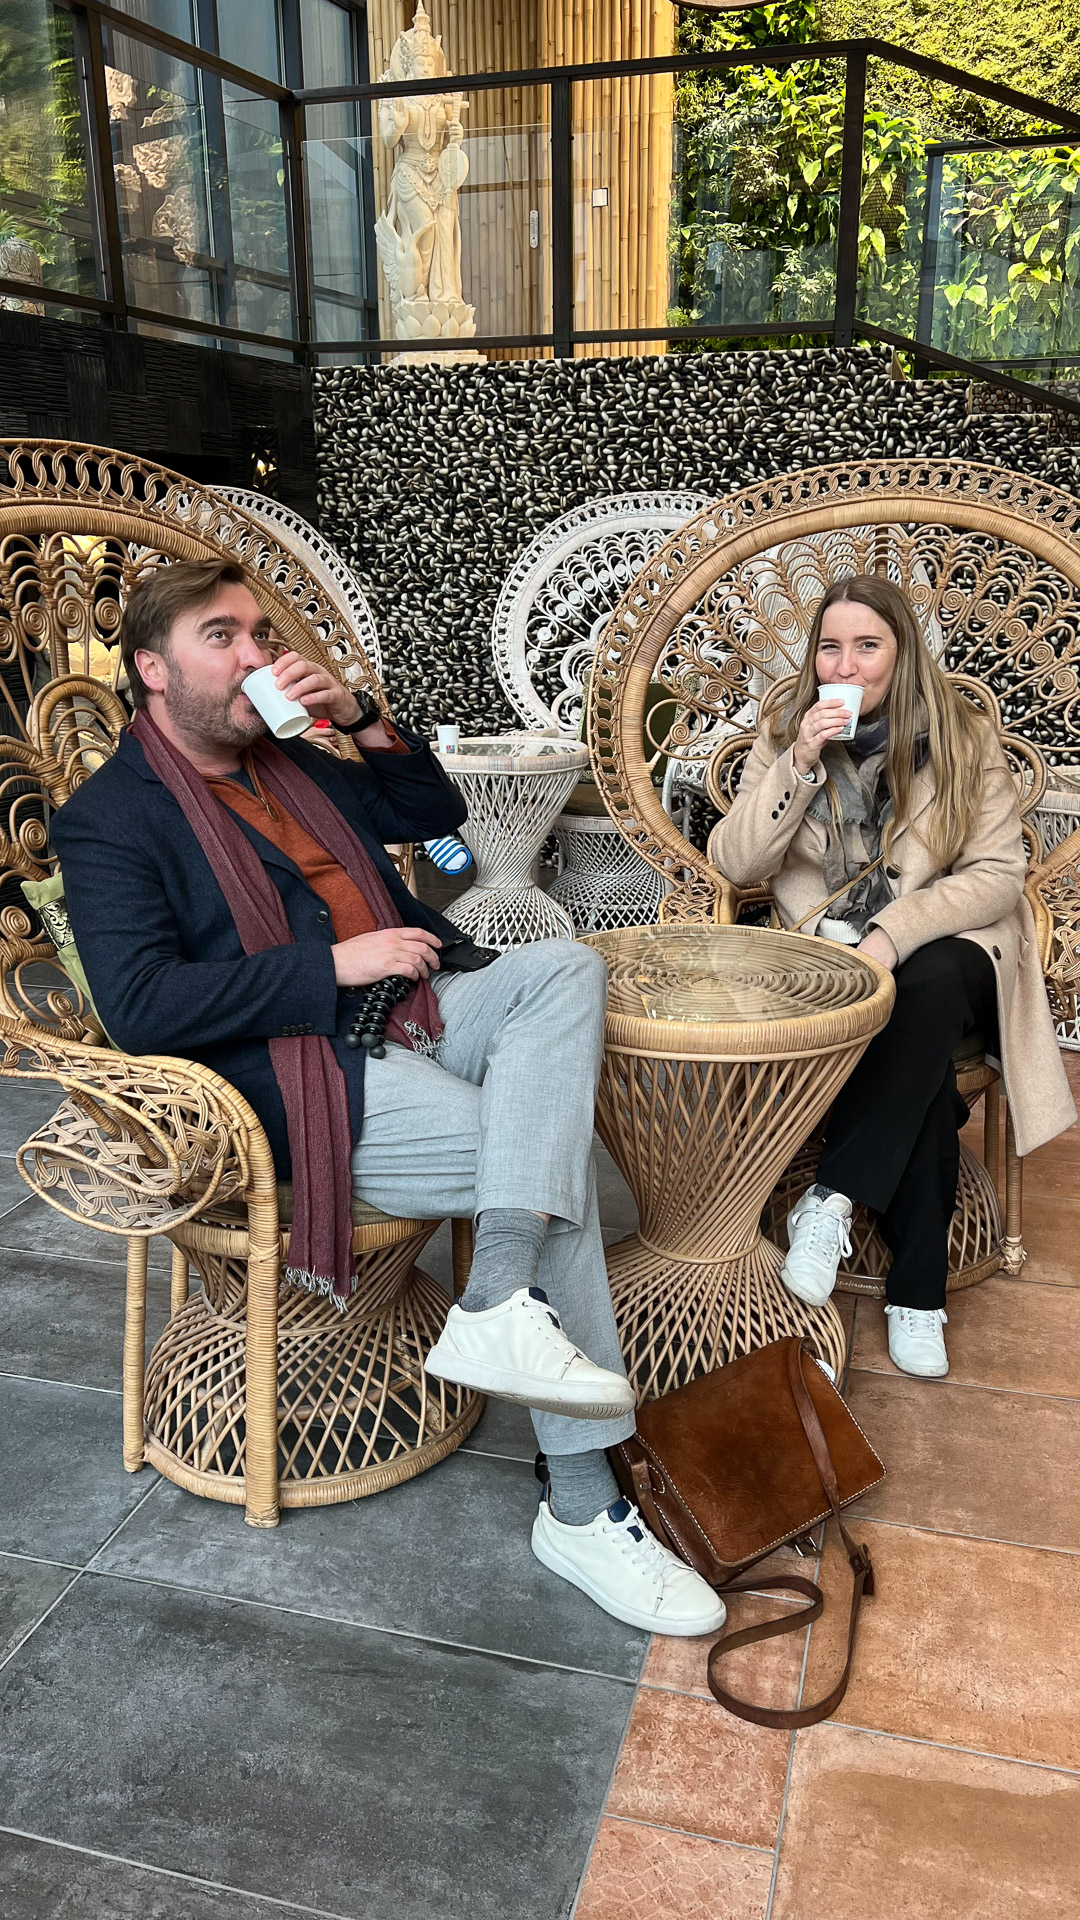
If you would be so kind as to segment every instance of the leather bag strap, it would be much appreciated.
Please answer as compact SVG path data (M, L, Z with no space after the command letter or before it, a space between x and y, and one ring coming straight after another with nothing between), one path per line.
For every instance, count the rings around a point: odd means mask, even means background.
M759 1707L727 1691L716 1677L721 1659L739 1647L797 1631L821 1616L825 1599L819 1585L800 1575L743 1581L722 1586L723 1593L785 1590L806 1596L809 1606L722 1636L710 1650L707 1674L709 1687L717 1701L731 1713L753 1724L787 1731L816 1724L832 1713L843 1698L849 1682L860 1606L864 1594L874 1594L873 1566L867 1546L857 1546L844 1525L840 1509L840 1493L828 1444L802 1372L808 1343L793 1341L788 1354L788 1377L794 1403L824 1491L832 1509L852 1569L853 1581L845 1663L841 1676L829 1693L812 1705L790 1710Z

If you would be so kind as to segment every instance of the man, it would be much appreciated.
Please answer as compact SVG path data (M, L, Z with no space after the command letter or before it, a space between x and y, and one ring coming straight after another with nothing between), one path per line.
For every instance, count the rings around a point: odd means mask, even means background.
M607 971L594 951L569 942L540 942L490 963L449 922L408 894L382 844L444 835L460 825L467 810L423 740L361 705L327 668L286 651L272 664L279 689L356 740L362 762L342 761L300 740L275 744L240 683L271 659L271 625L236 567L214 563L158 568L133 592L119 638L136 714L113 756L57 815L53 831L75 935L102 1022L118 1046L133 1053L177 1053L211 1066L248 1098L266 1130L279 1176L294 1181L289 1278L345 1302L351 1287L349 1191L388 1213L410 1217L476 1215L475 1255L468 1283L426 1365L434 1375L528 1404L551 1477L531 1537L537 1557L624 1622L660 1632L693 1635L722 1625L725 1610L710 1589L650 1535L613 1480L605 1449L634 1432L633 1396L621 1358L605 1272L591 1155L592 1119L602 1040ZM360 988L393 974L414 984L392 1018L384 1058L345 1045Z

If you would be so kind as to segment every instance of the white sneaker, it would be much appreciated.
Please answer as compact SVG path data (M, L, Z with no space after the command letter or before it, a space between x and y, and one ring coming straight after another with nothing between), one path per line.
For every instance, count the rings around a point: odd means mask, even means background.
M944 1310L917 1310L905 1306L889 1304L885 1309L888 1320L888 1341L890 1357L897 1368L911 1375L923 1377L944 1377L950 1371L942 1330L948 1319Z
M636 1405L634 1391L626 1376L594 1365L567 1337L542 1288L519 1289L506 1302L481 1312L465 1311L458 1304L451 1305L441 1336L425 1360L425 1368L432 1376L548 1412L586 1419L606 1419L630 1413Z
M710 1585L651 1534L634 1505L622 1497L587 1526L567 1526L554 1516L546 1493L538 1509L531 1536L532 1553L550 1570L576 1586L612 1616L630 1626L664 1635L686 1637L719 1631L726 1619L726 1607Z
M810 1189L796 1204L787 1217L789 1248L781 1272L781 1278L790 1291L809 1304L822 1305L834 1290L840 1259L851 1255L849 1232L852 1216L852 1203L843 1195L836 1192L821 1200Z

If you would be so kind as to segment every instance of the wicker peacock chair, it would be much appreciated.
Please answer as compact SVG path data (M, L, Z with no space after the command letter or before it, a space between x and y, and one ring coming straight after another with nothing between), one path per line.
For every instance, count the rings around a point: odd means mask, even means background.
M354 1202L354 1249L359 1285L343 1317L327 1302L279 1285L290 1216L290 1191L278 1184L263 1128L246 1102L217 1074L183 1059L127 1056L109 1046L86 1001L59 965L49 931L64 945L63 918L48 930L29 912L19 883L50 875L49 816L112 750L129 715L117 694L119 621L126 596L147 571L169 562L228 559L240 564L283 641L310 658L328 660L346 683L381 702L378 680L351 627L287 542L232 502L143 460L86 445L0 441L0 1075L59 1082L62 1104L16 1156L23 1178L60 1213L128 1240L123 1459L131 1472L147 1462L190 1491L244 1507L250 1524L275 1526L281 1506L323 1505L372 1493L415 1475L456 1449L483 1406L480 1397L427 1379L422 1365L449 1303L414 1260L439 1222L396 1219ZM144 1368L147 1246L156 1233L173 1242L172 1316ZM192 1265L203 1283L188 1294Z
M875 570L903 585L913 598L935 657L996 723L1016 777L1030 858L1028 885L1055 1017L1076 1022L1080 975L1080 832L1046 855L1034 820L1053 770L1074 767L1080 706L1080 500L1021 474L959 463L888 461L811 470L755 486L711 505L671 538L625 593L600 642L590 688L590 730L596 777L613 818L636 849L671 881L662 919L727 923L768 902L767 887L738 892L664 812L648 778L641 743L645 693L652 680L662 681L679 701L681 719L665 738L651 743L676 759L720 727L726 736L712 754L709 796L721 812L731 805L765 705L799 668L814 606L838 577ZM1021 1169L1007 1120L1004 1232L998 1203L1000 1075L980 1052L957 1060L958 1084L970 1103L986 1094L984 1162L963 1148L959 1198L950 1251L951 1287L969 1285L1003 1266L1016 1273L1022 1264ZM840 1286L880 1294L889 1257L867 1214L857 1215L853 1255L841 1270ZM779 1228L792 1195L813 1177L818 1141L807 1141L772 1198L770 1227Z

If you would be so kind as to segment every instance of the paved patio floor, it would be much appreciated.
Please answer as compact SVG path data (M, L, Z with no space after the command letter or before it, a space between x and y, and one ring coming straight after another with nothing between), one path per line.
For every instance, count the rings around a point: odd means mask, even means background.
M527 1536L536 1495L528 1419L492 1405L461 1451L417 1481L365 1502L286 1515L275 1533L247 1529L240 1512L183 1494L148 1470L128 1477L121 1466L122 1242L70 1224L26 1194L11 1155L55 1097L7 1082L0 1104L0 1920L269 1920L274 1913L380 1920L864 1920L1074 1920L1080 1900L1080 1140L1073 1133L1027 1163L1026 1268L951 1299L947 1382L913 1383L890 1368L878 1303L854 1301L848 1397L887 1462L890 1477L857 1514L878 1566L878 1596L865 1609L854 1680L837 1720L794 1736L752 1728L723 1714L704 1688L706 1642L654 1642L613 1622L531 1559ZM809 1696L831 1664L845 1609L843 1565L827 1543L823 1578L834 1599L818 1628L741 1654L731 1681L782 1703ZM604 1225L617 1236L634 1217L627 1189L602 1158ZM168 1246L153 1243L151 1339L168 1313ZM448 1234L443 1230L424 1263L448 1281ZM752 1619L762 1601L733 1602L733 1619Z

